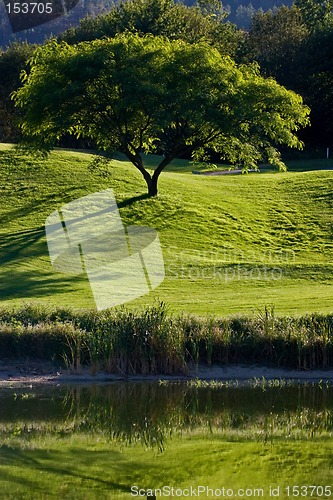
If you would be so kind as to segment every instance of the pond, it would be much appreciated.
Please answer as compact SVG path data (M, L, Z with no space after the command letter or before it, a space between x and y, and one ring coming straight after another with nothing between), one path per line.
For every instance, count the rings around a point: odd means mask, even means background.
M310 383L297 384L278 381L264 381L256 380L246 386L232 382L132 382L81 386L43 386L2 389L0 393L0 487L4 498L121 498L149 497L180 498L237 498L241 497L282 498L328 498L333 495L331 490L333 458L332 436L333 428L333 386L329 383L314 384Z

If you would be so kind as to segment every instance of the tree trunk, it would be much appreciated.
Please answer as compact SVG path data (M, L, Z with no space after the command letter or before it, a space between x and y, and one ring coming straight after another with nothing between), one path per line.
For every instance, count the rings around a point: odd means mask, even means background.
M148 188L148 193L149 197L152 197L157 196L158 192L157 185L158 177L151 176L149 180L146 179L147 184Z
M173 157L165 157L157 167L154 172L152 176L150 178L150 182L146 181L148 186L148 194L150 197L157 196L158 192L158 188L157 187L159 176L166 166L172 161Z
M127 147L121 151L127 156L127 157L142 174L146 182L148 189L148 196L153 197L157 196L158 192L157 183L158 185L158 179L160 174L164 169L172 160L175 156L174 154L164 158L154 171L152 176L144 167L142 159L138 151L134 154L129 151Z

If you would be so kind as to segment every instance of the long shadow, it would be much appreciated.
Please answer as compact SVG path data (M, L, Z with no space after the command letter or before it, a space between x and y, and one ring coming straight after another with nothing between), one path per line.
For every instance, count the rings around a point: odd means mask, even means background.
M10 233L6 232L6 237L9 237L14 238L18 236L28 235L26 236L34 235L37 233L43 233L44 231L44 226L39 226L39 227L31 229L22 230Z
M50 482L50 489L54 489L54 482L55 478L61 485L61 480L68 480L68 476L74 478L85 481L97 483L111 490L119 490L125 492L130 492L130 485L125 485L121 483L108 480L103 478L109 470L111 465L116 465L121 472L121 464L126 465L126 461L122 457L121 453L113 450L101 451L93 451L79 448L66 451L54 450L42 450L38 449L30 450L25 450L18 447L11 447L3 445L0 450L0 482L6 482L23 484L31 490L31 486L36 491L41 491L45 494L49 493L39 484L37 479L33 480L26 479L21 476L17 477L13 473L11 474L7 471L1 471L1 465L23 468L29 468L35 471L42 471L55 476ZM89 468L92 464L97 465L101 470L101 477L89 473ZM141 468L144 473L145 467L141 464L135 464L135 471ZM88 472L84 473L79 470L81 467ZM69 462L72 465L64 465Z
M46 241L40 241L45 235L45 230L44 226L39 226L39 227L31 229L7 233L1 237L0 250L0 263L3 264L10 262L19 258L26 257L48 255L46 244ZM138 201L149 198L149 194L143 194L129 198L118 203L118 208L122 208L130 205ZM98 214L94 213L95 218Z
M40 226L30 230L19 231L11 233L7 233L2 238L2 247L4 241L10 240L10 245L15 246L16 242L20 247L20 241L23 240L25 246L29 246L29 244L33 243L45 234L44 226ZM40 199L36 204L32 204L21 209L14 210L8 214L2 219L2 223L9 222L14 219L16 220L21 218L33 211L36 206L42 204ZM123 208L141 200L148 199L149 195L145 193L124 200L117 203L118 208ZM95 217L100 214L94 211L93 216ZM106 209L100 211L101 215L107 211ZM43 201L53 197L50 194L50 197L46 197ZM85 215L84 219L90 218ZM67 204L65 200L63 204ZM69 220L67 223L73 221Z
M70 276L67 278L63 275L58 276L54 273L43 271L41 269L23 270L18 270L10 268L0 273L0 300L7 300L17 298L34 299L40 297L45 297L57 294L64 294L72 291L77 288L75 285L89 283L85 275L75 276ZM86 293L89 293L88 288Z
M0 300L6 300L14 298L33 298L49 296L56 293L59 294L67 293L76 288L78 283L87 283L87 279L85 275L74 276L70 275L66 276L55 272L52 267L50 261L49 268L45 268L29 266L29 269L22 266L29 265L29 260L39 257L44 257L48 260L48 251L46 242L44 225L33 229L29 229L8 233L1 238L0 243Z
M149 198L149 194L143 194L133 197L129 198L120 202L117 202L117 204L113 204L102 209L98 211L94 211L90 214L85 214L79 217L71 218L73 219L66 218L66 225L84 221L89 221L89 219L94 220L100 216L111 211L115 211L118 208L122 208L130 205L140 200Z
M147 193L139 195L138 195L124 200L120 202L117 202L118 209L119 208L123 208L127 206L129 206L134 203L141 200L147 199L150 197Z
M31 488L46 495L50 492L54 493L55 480L59 486L64 481L72 488L83 486L88 489L98 485L115 495L116 490L127 493L131 492L131 484L139 478L144 478L147 474L147 464L149 468L149 472L155 483L163 481L165 473L158 463L152 464L152 460L148 459L148 463L135 461L124 457L122 453L111 448L104 450L89 450L77 447L66 450L55 450L51 448L47 450L35 449L26 450L19 447L2 446L0 450L0 482L16 484L22 484L31 491ZM38 472L52 474L49 485L45 488L42 481L38 482ZM8 472L8 468L16 467L20 470L31 469L27 473L28 477L15 474L15 469L9 469L13 472ZM34 470L34 480L29 478ZM7 467L2 471L1 464ZM95 471L90 470L93 464ZM111 475L115 480L108 479ZM73 477L73 483L68 481Z
M62 191L54 192L42 198L36 198L33 202L27 203L25 205L8 212L1 214L1 222L2 226L8 224L12 221L17 221L34 212L35 214L40 213L40 207L47 203L51 201L63 199L63 203L69 202L72 198L70 195L71 192L77 192L79 186L74 186L70 188L66 188L66 192Z
M42 257L48 258L48 253L44 226L40 226L30 229L25 229L4 234L0 240L0 266L8 265L0 270L0 300L7 300L13 298L31 298L44 297L56 293L66 293L70 291L79 283L87 283L87 278L83 274L79 276L68 276L60 275L52 270L51 263L49 272L39 268L34 270L20 269L20 262L26 261L28 263L31 258ZM148 194L143 194L129 198L118 203L119 208L128 206L138 201L148 198ZM30 206L13 212L9 218L25 215L34 209L35 204Z
M32 229L19 231L16 232L8 233L1 237L0 250L0 263L5 264L18 259L26 257L47 255L46 241L40 241L45 235L45 230L43 226Z

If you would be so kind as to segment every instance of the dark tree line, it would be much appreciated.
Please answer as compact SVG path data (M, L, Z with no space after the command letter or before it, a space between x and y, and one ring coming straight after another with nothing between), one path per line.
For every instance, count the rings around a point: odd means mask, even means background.
M259 63L263 76L272 76L282 85L302 95L306 104L311 108L311 127L302 132L301 137L307 145L316 146L320 145L327 146L332 145L333 109L333 0L328 0L324 3L317 0L298 0L290 7L284 6L263 12L270 4L261 0L252 0L254 10L251 25L248 30L240 29L230 21L226 13L228 3L222 5L216 0L198 0L195 6L184 5L193 2L175 3L171 0L138 0L126 1L116 5L107 0L82 0L65 19L56 20L53 27L54 33L59 32L58 39L73 44L81 41L97 39L106 36L112 37L127 30L143 34L148 33L165 36L171 39L179 38L191 43L204 40L218 49L223 56L230 56L239 63ZM10 96L20 86L20 71L27 68L27 61L32 55L34 48L31 44L16 42L0 53L0 141L16 141L19 135L17 125L18 115ZM47 35L47 26L34 30L40 43ZM5 14L1 2L0 21ZM242 6L234 0L232 6ZM91 15L83 17L87 11Z
M10 27L5 9L4 3L0 1L0 46L5 47L10 43L16 41L27 41L30 43L43 43L51 34L56 35L71 27L77 26L81 20L87 16L94 17L111 12L122 0L79 0L76 6L64 16L58 18L50 23L17 33L13 34ZM291 5L293 0L226 0L223 3L223 11L228 17L228 21L235 24L240 28L244 28L248 29L253 15L258 11L265 12L271 9L275 9L283 5ZM189 6L200 3L200 0L183 0L184 5Z
M283 7L274 12L270 11L266 13L257 14L253 17L251 28L246 36L245 49L241 54L244 60L258 62L264 75L274 77L278 82L302 95L306 104L311 107L311 127L302 133L304 141L315 145L328 146L333 144L333 17L333 4L330 0L324 4L315 0L297 0L291 8Z

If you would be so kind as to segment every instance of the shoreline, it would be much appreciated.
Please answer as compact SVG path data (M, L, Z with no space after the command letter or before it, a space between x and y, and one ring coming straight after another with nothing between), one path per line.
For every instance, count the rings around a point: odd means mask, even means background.
M188 366L188 374L172 375L157 374L143 375L132 375L110 374L103 372L91 373L89 367L82 368L79 373L72 373L68 370L61 368L57 369L49 363L37 361L26 363L9 363L0 362L0 388L39 385L100 384L118 382L156 382L160 381L177 382L188 381L197 379L201 381L240 382L242 386L256 379L266 381L274 380L298 383L315 382L333 382L333 368L313 370L300 370L252 365L234 365L224 366L214 365L210 367L202 364L196 369L195 365Z

